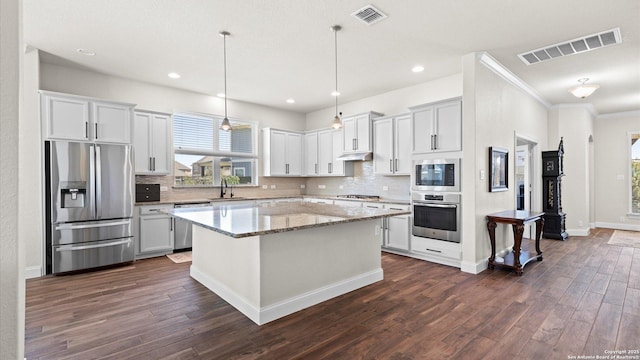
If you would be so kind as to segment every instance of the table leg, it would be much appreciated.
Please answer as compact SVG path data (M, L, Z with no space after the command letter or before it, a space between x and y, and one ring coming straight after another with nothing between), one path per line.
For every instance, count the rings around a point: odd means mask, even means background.
M489 220L488 220L487 224L487 228L489 233L491 248L491 255L489 259L488 260L488 269L493 270L495 266L494 267L495 255L495 230L497 225L495 221Z
M520 259L521 245L524 228L524 224L522 222L517 224L513 224L514 244L513 250L514 254L514 267L517 275L522 275L523 273L522 264L521 266Z
M536 220L536 235L535 246L538 257L537 256L537 261L541 261L543 260L542 253L540 247L540 242L541 236L543 229L544 223L544 219L545 218L541 217L540 218Z

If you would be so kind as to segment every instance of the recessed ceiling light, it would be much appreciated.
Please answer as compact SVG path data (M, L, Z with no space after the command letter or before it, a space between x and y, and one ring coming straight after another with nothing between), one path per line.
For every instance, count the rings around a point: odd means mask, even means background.
M79 48L75 50L81 54L88 56L95 56L96 54L95 52L90 50Z
M331 94L331 96L339 96L340 94L341 93L337 91L333 91Z
M290 98L285 101L290 104L296 103L294 102L296 101L292 98Z
M424 67L420 65L417 65L412 68L412 72L417 73L424 71Z
M179 74L174 72L170 72L169 74L168 72L168 77L174 79L178 79L182 76Z
M225 98L225 94L223 93L218 93L217 96L221 98Z

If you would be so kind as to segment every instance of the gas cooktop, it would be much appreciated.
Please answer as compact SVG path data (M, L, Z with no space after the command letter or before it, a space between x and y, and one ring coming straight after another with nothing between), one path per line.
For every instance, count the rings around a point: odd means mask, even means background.
M337 195L338 198L358 199L369 200L379 200L380 198L379 196L373 195L369 195L351 194L347 194L345 195Z

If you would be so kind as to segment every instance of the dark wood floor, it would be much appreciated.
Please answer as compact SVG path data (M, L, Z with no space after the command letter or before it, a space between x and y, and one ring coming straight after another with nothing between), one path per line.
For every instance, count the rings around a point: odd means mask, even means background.
M569 355L605 355L606 350L640 350L640 248L607 245L612 230L595 229L590 237L572 237L566 242L543 240L544 261L529 264L521 278L505 270L485 271L478 275L466 274L454 268L385 253L382 258L385 280L259 327L214 294L189 277L189 264L175 264L164 257L134 262L132 266L78 275L27 280L26 300L26 355L28 359L191 359L249 359L254 358L279 359L567 359Z

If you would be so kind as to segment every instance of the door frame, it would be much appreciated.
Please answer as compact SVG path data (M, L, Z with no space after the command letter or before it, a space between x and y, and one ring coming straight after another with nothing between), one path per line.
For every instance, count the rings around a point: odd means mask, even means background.
M530 186L530 199L529 201L530 209L536 210L540 210L542 202L540 189L542 184L541 175L541 154L539 146L539 141L533 137L514 131L514 149L518 149L518 146L526 145L528 146L529 162L529 169L528 174ZM534 230L532 225L526 225L524 233L526 236L528 233L528 238L532 238ZM517 200L517 191L514 191L513 205ZM514 176L515 174L515 166L516 156L514 156L512 162L513 160ZM525 208L527 207L525 203Z

